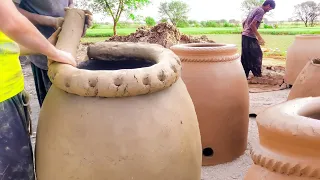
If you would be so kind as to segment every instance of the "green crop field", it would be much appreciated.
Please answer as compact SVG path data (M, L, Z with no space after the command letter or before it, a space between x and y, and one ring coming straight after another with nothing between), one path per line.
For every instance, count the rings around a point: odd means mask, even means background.
M285 28L283 27L276 29L259 29L260 34L279 35L288 35L307 34L320 34L320 27L296 27L292 28L288 27ZM205 27L201 28L179 28L180 31L185 34L192 35L213 34L240 34L242 30L243 29L235 27L227 28L229 27L224 27L210 28ZM113 33L112 29L108 28L102 28L98 27L97 29L89 29L87 32L86 37L110 37L114 34ZM136 31L136 28L119 28L117 31L119 36L120 35L127 35Z
M295 36L293 35L262 35L266 42L265 47L268 48L273 49L271 50L279 49L279 51L285 53L290 45L293 43ZM212 35L207 35L209 39L211 39L217 42L218 43L225 43L236 44L240 50L241 46L241 35L231 34L220 34L214 35L210 34Z

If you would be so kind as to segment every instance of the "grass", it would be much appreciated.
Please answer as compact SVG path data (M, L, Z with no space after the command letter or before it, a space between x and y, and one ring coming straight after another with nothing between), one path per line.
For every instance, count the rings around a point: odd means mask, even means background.
M286 27L282 27L278 29L259 29L260 34L271 35L288 35L307 34L320 34L320 27L292 27L294 28ZM180 31L185 34L192 35L213 34L241 34L242 28L228 28L220 27L218 28L179 28ZM113 36L113 32L112 29L108 28L103 28L103 26L100 27L96 29L89 29L87 32L86 37L109 37ZM136 28L120 28L116 31L118 31L118 35L128 35L136 31Z
M269 48L273 50L278 48L280 52L286 52L288 48L293 42L295 38L295 36L291 35L262 35L262 36L266 42L264 48ZM211 34L207 35L209 39L211 39L219 43L225 43L236 44L240 50L241 46L241 35L233 34L226 35L220 34L218 34L214 35Z
M266 44L262 47L269 49L269 52L265 52L264 55L265 57L282 59L286 56L286 52L287 50L294 40L295 36L291 35L263 35L264 40L265 38ZM219 43L236 44L238 48L238 51L241 52L241 35L239 34L207 34L206 36L210 39L211 39ZM82 38L81 42L95 42L104 41L108 39L107 37L102 37L104 38L98 37L84 37L86 38Z

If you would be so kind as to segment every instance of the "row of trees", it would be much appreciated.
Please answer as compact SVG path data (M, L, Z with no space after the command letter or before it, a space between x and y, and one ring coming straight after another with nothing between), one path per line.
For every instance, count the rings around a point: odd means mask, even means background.
M320 16L320 3L316 3L315 1L306 1L299 4L295 5L292 20L295 21L302 21L305 25L306 27L310 26L313 27ZM261 6L264 2L266 0L244 0L242 3L242 10L246 13L250 12L254 7ZM272 16L272 14L267 14L270 16Z
M135 19L134 12L139 9L149 4L151 0L75 0L76 6L80 8L85 8L90 10L96 13L106 13L113 18L113 28L114 34L117 34L117 28L116 28L121 16L125 13L130 19ZM238 22L231 22L227 23L227 21L221 22L206 21L199 24L194 22L188 21L188 14L190 10L188 4L180 0L173 0L169 2L161 2L158 11L162 19L161 21L169 21L173 24L178 26L182 26L188 24L194 24L195 26L212 27L216 27L219 23L226 27L230 24L238 24ZM315 23L320 15L320 5L313 1L307 1L302 3L295 6L294 18L304 22L305 26L314 26ZM257 6L261 6L265 0L243 0L241 8L245 14L249 13L253 8ZM152 26L156 24L155 20L151 17L147 17L145 21L148 25ZM268 16L272 16L272 14L268 14Z
M308 25L312 27L314 26L320 15L320 2L318 5L316 2L312 1L307 1L305 2L304 2L295 6L294 18L304 22L305 26L308 27Z

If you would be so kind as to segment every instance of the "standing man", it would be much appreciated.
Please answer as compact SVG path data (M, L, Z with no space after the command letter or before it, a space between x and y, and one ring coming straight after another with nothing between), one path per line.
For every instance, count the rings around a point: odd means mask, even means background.
M253 74L253 75L257 77L261 77L262 76L262 72L261 71L263 54L260 45L264 45L265 43L264 39L263 39L258 31L258 29L265 14L266 13L273 9L275 9L275 4L274 0L266 0L261 7L257 7L250 12L247 18L243 23L242 42L242 53L241 60L247 79L251 70Z
M72 0L14 0L16 4L19 4L18 9L23 15L29 19L46 38L48 38L54 33L56 29L62 26L64 18L65 12L64 8L68 7L72 8L74 5ZM34 78L37 95L40 106L41 107L48 91L51 85L51 82L47 74L48 69L47 62L47 57L42 55L34 55L27 57L31 60L31 65ZM88 13L86 23L86 28L91 25L92 18L90 13L87 11L85 12Z

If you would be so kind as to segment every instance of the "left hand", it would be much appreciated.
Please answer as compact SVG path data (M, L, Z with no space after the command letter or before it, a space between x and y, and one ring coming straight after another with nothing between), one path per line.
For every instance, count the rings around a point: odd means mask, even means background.
M48 39L48 40L51 44L55 46L57 42L59 33L60 33L62 28L60 26Z

